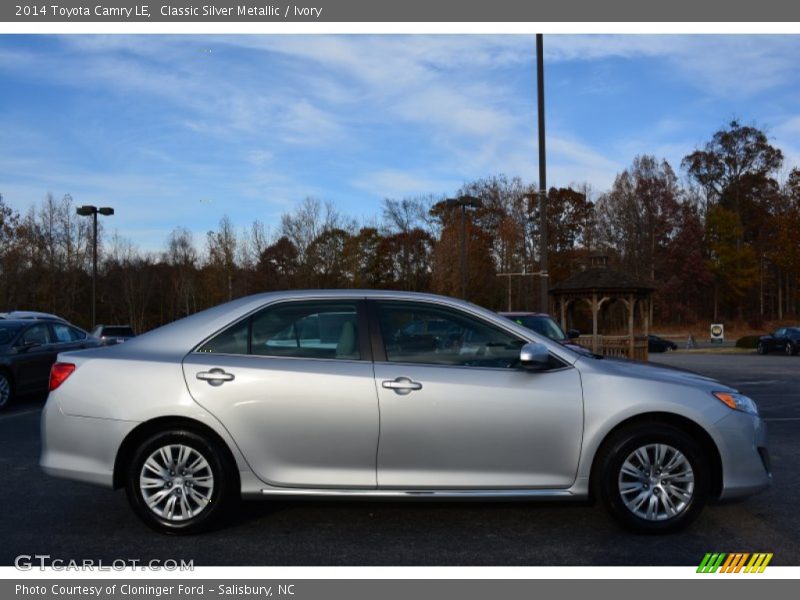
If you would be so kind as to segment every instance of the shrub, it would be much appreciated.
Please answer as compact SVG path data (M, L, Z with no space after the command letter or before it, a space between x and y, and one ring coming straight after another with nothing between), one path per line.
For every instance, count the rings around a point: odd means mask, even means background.
M760 336L756 335L749 335L747 336L743 336L737 339L734 347L741 348L756 349Z

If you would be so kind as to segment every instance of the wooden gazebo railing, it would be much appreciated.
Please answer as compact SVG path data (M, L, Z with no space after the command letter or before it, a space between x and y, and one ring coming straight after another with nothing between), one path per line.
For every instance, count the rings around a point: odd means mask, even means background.
M634 336L632 345L630 336L610 336L598 335L597 352L604 356L624 358L635 360L644 361L648 361L648 340L647 336ZM589 335L585 335L575 339L570 340L590 350L593 348L593 336Z

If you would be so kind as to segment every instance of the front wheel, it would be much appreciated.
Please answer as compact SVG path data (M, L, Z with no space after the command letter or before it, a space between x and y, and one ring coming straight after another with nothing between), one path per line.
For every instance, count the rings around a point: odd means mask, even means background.
M195 533L209 528L220 518L235 495L232 466L228 465L223 451L217 444L192 431L176 430L156 434L143 442L135 451L128 468L126 490L129 501L137 514L149 526L163 533Z
M798 350L791 342L787 342L786 346L785 347L785 352L787 356L793 356L797 354Z
M759 342L757 348L757 353L761 355L763 355L767 354L767 350L766 346L763 342Z
M13 398L13 384L8 374L0 371L0 412L9 406Z
M707 500L709 491L709 469L699 445L683 431L667 425L649 424L626 429L615 436L601 451L598 473L601 497L613 516L625 527L638 533L665 533L677 531L689 525L699 514Z

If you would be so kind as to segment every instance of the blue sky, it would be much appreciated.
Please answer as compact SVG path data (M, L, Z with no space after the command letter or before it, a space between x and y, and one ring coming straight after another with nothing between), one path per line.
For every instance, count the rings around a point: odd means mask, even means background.
M239 228L259 219L274 230L281 215L307 196L333 201L342 212L364 220L379 213L382 198L452 194L466 181L502 172L535 183L537 171L534 37L517 35L315 36L252 35L230 36L26 36L0 35L0 190L6 202L22 212L46 195L71 193L76 202L115 206L117 213L106 226L148 251L160 249L173 227L184 226L201 235L227 214ZM800 163L800 36L656 36L545 36L549 185L589 182L596 195L606 190L637 153L652 153L668 159L677 170L681 159L734 117L764 128L786 155L786 170Z

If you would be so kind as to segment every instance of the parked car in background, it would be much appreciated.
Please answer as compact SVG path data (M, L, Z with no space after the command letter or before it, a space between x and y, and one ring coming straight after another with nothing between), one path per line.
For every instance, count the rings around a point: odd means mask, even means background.
M6 408L15 396L33 393L43 393L47 391L51 366L60 352L97 347L101 342L78 327L59 320L39 319L1 319L0 324L0 410Z
M800 350L800 327L782 327L769 334L760 337L757 347L757 352L762 355L775 351L781 351L788 355L796 355Z
M67 320L59 316L53 314L35 311L27 311L15 310L7 312L0 313L0 319L7 319L27 320L31 319L36 320L47 320L58 321L68 323Z
M51 370L50 395L42 415L42 468L50 475L126 490L132 508L149 526L166 533L189 533L208 528L241 497L267 499L303 498L486 499L587 499L593 492L622 524L637 531L671 532L692 522L710 498L736 498L754 494L771 483L764 425L755 402L724 384L696 374L632 361L601 360L579 353L495 313L460 300L427 294L370 290L307 290L266 293L242 298L193 315L114 346L61 354Z
M652 353L659 353L677 350L678 347L676 343L665 339L655 335L650 334L648 337L648 351Z
M572 341L580 336L579 330L572 329L565 333L553 317L545 313L527 312L499 312L498 314L511 320L520 325L548 338L564 345L575 351L582 353L591 354L590 350Z
M105 345L110 345L124 342L137 336L130 325L99 325L93 330L92 335L101 340Z

